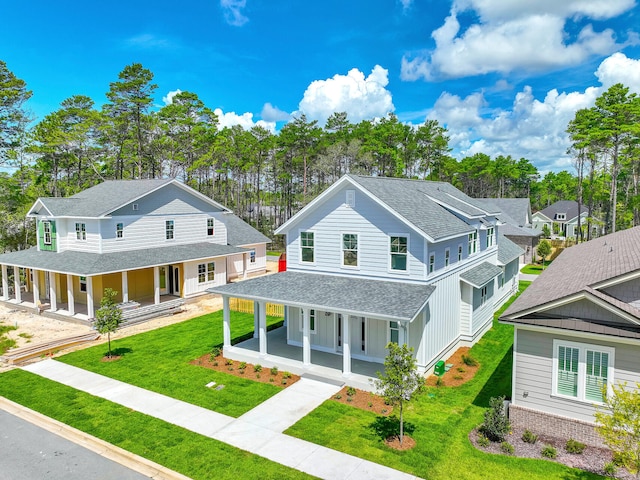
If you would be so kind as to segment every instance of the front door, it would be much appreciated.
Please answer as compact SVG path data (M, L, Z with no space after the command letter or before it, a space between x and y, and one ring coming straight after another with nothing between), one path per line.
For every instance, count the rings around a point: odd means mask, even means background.
M180 296L180 274L179 267L173 267L173 290L171 293L175 295Z

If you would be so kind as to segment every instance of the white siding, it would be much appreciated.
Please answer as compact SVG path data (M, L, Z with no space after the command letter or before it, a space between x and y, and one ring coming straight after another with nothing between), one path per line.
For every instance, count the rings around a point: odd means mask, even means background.
M199 294L203 292L208 288L226 284L226 263L224 258L217 258L215 259L203 260L191 262L186 262L183 264L184 278L184 289L183 296L187 297ZM201 283L198 282L198 265L202 263L208 263L212 261L215 263L215 272L214 281Z
M227 263L228 269L228 274L230 279L240 277L243 273L243 258L246 254L246 264L247 274L266 271L266 244L254 244L250 245L245 245L241 247L250 250L255 250L256 254L254 263L250 263L250 253L243 254L239 254L228 257Z
M56 220L58 244L58 252L62 252L66 250L94 253L100 253L100 225L98 220L84 220L62 219ZM85 223L86 240L78 240L76 237L76 223Z

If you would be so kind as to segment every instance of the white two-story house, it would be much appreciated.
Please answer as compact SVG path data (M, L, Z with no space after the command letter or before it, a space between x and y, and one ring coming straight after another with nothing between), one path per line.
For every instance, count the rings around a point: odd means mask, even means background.
M93 319L105 287L118 291L118 301L124 304L139 303L159 304L167 299L192 297L201 294L209 287L226 284L231 278L266 271L266 245L270 240L234 215L225 207L174 179L155 179L151 180L107 181L67 198L39 198L27 214L35 219L37 231L37 247L0 255L2 275L2 300L27 305L83 320Z
M224 355L242 357L241 347L231 346L230 332L229 297L238 297L254 301L259 335L259 355L276 363L267 346L265 307L266 302L286 305L286 343L302 349L302 368L312 368L311 350L342 356L342 373L348 377L352 374L351 359L380 363L384 361L388 341L403 342L414 348L419 368L424 372L459 347L475 343L491 326L494 312L517 290L518 258L523 250L498 233L497 211L490 211L448 183L388 178L346 175L280 227L276 233L286 235L287 271L230 285L212 287L209 291L224 296Z

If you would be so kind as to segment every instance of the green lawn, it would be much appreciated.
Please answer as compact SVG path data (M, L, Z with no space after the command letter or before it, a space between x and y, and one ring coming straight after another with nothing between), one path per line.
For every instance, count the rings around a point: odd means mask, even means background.
M122 448L156 462L196 480L279 479L306 479L311 477L300 472L212 439L130 409L21 370L13 370L0 375L0 395Z
M483 421L483 414L492 396L505 395L510 397L513 327L494 322L494 326L472 350L471 354L482 364L474 380L459 387L432 387L411 402L405 412L405 426L418 445L410 451L399 452L386 447L383 442L384 434L393 420L384 420L374 414L329 400L289 429L285 433L429 479L497 479L501 478L535 480L540 479L588 479L600 477L547 461L520 459L506 456L486 454L475 449L468 440L468 433ZM529 284L521 281L521 288Z
M222 344L222 310L180 323L132 336L112 341L112 351L123 356L116 362L100 362L108 350L105 344L71 353L58 358L62 362L88 370L234 417L238 417L280 391L279 387L236 377L194 365L189 362L211 351L213 346ZM231 323L232 337L236 342L252 334L254 322L253 314L232 313ZM204 386L211 381L226 385L222 390L210 389ZM282 323L281 319L268 317L267 322L272 326Z
M540 264L528 264L521 269L520 272L524 274L529 274L538 275L542 273L544 269L548 268L551 262L549 261L545 261L544 267Z

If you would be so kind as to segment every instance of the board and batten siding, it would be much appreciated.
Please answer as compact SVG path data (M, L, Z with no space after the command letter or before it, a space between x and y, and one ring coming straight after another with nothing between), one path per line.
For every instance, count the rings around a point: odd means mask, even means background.
M309 213L287 234L287 265L289 270L340 273L357 276L380 277L401 280L423 280L425 276L424 259L424 239L416 232L411 230L402 222L365 195L356 190L354 208L346 205L346 188L335 192ZM408 236L408 248L407 271L391 271L390 266L390 239L391 235ZM358 268L342 267L342 234L351 233L358 235ZM315 248L313 264L300 262L300 231L313 231Z
M557 397L552 395L553 359L553 341L557 340L587 344L595 347L604 346L615 349L614 380L616 384L626 381L631 385L640 381L640 344L626 344L602 339L582 338L578 335L563 335L530 330L516 325L514 352L515 373L514 371L513 403L519 406L592 423L594 422L593 415L596 409L591 403Z
M266 244L251 244L249 245L243 245L242 248L246 248L248 250L246 254L238 254L229 256L227 262L229 278L237 278L243 274L244 262L245 264L243 257L246 256L246 268L247 274L264 271L266 268ZM255 250L255 263L250 262L250 250Z
M201 260L183 263L184 279L184 289L183 296L186 297L197 295L212 287L226 284L226 263L225 258L218 258L214 259ZM198 265L208 263L212 261L215 263L215 267L214 280L201 283L198 282Z

